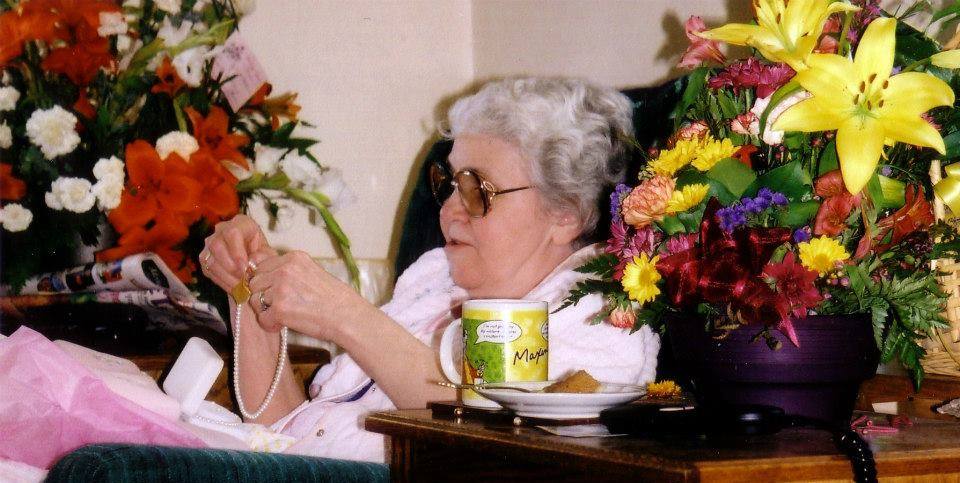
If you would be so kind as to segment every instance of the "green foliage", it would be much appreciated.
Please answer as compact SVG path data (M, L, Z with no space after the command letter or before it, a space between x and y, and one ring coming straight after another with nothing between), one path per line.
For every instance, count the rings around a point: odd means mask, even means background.
M878 267L880 262L874 257L868 257L859 263L846 268L846 273L850 281L850 290L830 290L831 298L822 305L820 313L828 315L862 313L871 315L874 327L875 338L880 349L882 362L890 362L896 355L910 374L918 390L925 374L920 361L926 352L919 342L932 334L934 330L948 327L941 314L945 306L947 295L940 289L936 279L923 272L916 272L902 278L898 277L873 279L869 274Z

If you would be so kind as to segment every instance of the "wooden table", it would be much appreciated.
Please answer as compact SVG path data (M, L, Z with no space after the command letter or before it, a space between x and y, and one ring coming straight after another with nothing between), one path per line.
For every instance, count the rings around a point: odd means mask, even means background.
M838 452L828 432L811 429L790 428L773 435L725 438L721 441L687 440L659 441L634 437L574 438L555 436L533 427L515 427L509 423L433 415L430 409L378 412L366 417L366 429L390 436L392 478L396 481L702 481L742 482L781 481L850 481L852 474L849 460ZM874 452L881 481L960 481L960 423L916 418L914 425L894 435L871 435L867 437Z

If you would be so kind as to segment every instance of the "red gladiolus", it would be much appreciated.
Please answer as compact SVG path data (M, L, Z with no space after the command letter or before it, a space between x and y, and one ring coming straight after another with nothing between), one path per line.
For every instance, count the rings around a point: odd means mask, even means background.
M884 243L876 245L875 252L882 252L899 243L909 235L915 232L929 228L935 220L931 207L924 195L922 187L918 185L909 185L906 189L904 206L890 215L878 221L878 234L875 239Z
M835 170L825 174L815 181L814 190L817 195L824 198L816 216L813 231L815 235L838 236L846 227L846 221L855 207L859 206L861 198L859 194L855 196L846 191L842 178L840 170Z

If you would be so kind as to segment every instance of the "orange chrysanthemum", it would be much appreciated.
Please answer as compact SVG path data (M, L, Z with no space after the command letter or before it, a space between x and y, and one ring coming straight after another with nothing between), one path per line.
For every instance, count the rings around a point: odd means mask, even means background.
M163 61L157 69L156 73L159 81L151 88L151 92L156 93L165 93L173 99L178 91L186 85L184 81L178 75L169 57L164 57Z
M226 112L218 106L212 106L208 115L204 117L191 107L187 107L185 111L189 118L193 127L193 134L201 148L207 148L216 161L229 161L245 169L249 168L246 157L237 149L248 144L249 140L247 136L240 134L229 133L229 118Z
M26 186L23 181L12 175L12 165L8 164L0 163L0 200L15 201L23 197L26 193Z

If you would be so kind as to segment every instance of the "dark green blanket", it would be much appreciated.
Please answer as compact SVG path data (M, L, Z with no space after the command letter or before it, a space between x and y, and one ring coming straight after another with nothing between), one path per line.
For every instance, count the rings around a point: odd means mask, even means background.
M231 482L261 482L265 483L300 482L389 482L389 470L387 465L291 455L226 450L196 449L118 444L87 446L74 451L60 460L49 472L46 482L94 483L101 482L136 483L174 483L189 482L208 483Z

